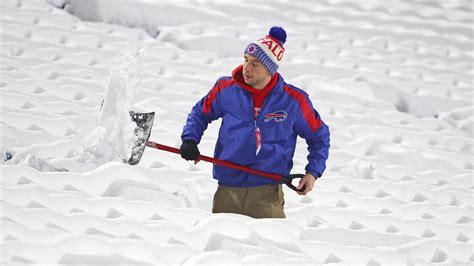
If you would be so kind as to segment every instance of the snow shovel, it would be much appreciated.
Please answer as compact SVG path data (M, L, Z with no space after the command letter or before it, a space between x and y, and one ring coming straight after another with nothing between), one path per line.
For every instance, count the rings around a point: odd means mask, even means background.
M128 161L124 161L132 166L138 164L147 146L153 148L173 153L180 154L180 150L176 148L149 141L155 113L154 112L148 113L138 113L131 111L130 115L132 119L137 125L134 132L137 138L134 143L131 156ZM305 188L305 186L299 190L292 184L292 179L303 178L304 174L293 174L286 176L282 176L277 174L269 173L257 170L241 165L229 161L221 160L206 156L200 155L197 161L204 161L242 171L276 180L296 191L303 192Z

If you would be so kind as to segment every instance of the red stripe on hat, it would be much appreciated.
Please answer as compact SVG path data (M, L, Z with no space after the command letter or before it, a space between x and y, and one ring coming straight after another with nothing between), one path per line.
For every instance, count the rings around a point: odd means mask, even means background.
M221 90L233 84L233 80L231 79L227 79L229 80L219 80L208 94L203 105L203 113L208 114L211 110L212 105L215 99Z
M294 98L298 103L305 119L310 127L312 131L316 131L321 125L321 120L316 117L313 110L310 105L306 100L306 98L304 94L293 89L287 85L285 85L284 88L285 92L287 93Z

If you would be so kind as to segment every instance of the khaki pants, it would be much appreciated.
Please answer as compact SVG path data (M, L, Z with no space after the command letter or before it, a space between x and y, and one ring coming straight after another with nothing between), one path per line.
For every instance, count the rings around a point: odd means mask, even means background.
M284 207L284 195L281 185L266 185L262 186L245 188L237 187L230 187L219 185L217 190L214 196L212 212L215 213L233 213L246 215L255 218L285 218Z

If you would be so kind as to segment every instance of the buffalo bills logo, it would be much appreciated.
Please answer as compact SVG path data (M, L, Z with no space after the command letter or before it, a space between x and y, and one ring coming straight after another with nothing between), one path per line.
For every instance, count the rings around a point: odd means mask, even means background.
M269 122L273 120L273 121L277 122L281 122L284 121L287 117L288 116L286 112L282 110L281 110L274 112L270 113L266 113L265 116L265 122Z

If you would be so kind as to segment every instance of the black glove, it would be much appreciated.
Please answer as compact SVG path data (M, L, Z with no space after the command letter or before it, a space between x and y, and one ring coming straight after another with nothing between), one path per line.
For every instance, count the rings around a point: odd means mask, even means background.
M180 148L180 153L182 158L189 161L191 160L194 161L198 160L200 153L196 143L194 141L190 140L184 140Z

